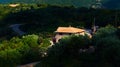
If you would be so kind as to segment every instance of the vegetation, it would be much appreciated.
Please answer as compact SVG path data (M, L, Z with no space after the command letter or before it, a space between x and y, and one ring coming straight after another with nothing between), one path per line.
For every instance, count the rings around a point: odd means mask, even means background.
M5 3L19 3L17 2L22 3L33 3L44 4L57 5L71 6L74 5L72 6L80 7L84 7L82 6L87 7L89 7L90 4L94 3L95 0L83 0L85 1L79 0L74 1L72 0L63 0L65 1L61 0L56 0L52 1L48 0L15 0L7 1L9 0L5 1L5 2L0 0L0 2ZM86 6L86 4L87 4L87 5Z
M21 38L17 37L11 38L13 39L1 41L0 46L0 60L1 58L0 62L0 66L3 67L14 67L21 64L24 64L36 61L40 61L44 54L47 50L47 48L48 48L50 44L48 39L40 39L44 41L41 41L41 42L37 39L42 38L37 35L26 35L28 36L24 36Z
M7 0L3 1L5 0L0 0L0 3L19 3L17 2L22 3L30 3L28 4L33 3L44 4L57 5L71 6L74 5L72 6L79 7L89 7L90 5L95 3L95 0L53 0L55 1L47 0ZM102 3L105 8L110 8L114 9L118 8L119 10L120 6L119 3L120 1L118 0L102 0Z
M15 24L25 24L21 27L21 31L22 30L29 34L42 34L44 38L45 37L50 37L52 35L53 31L55 31L58 26L67 26L71 25L75 27L84 28L91 28L92 24L93 26L94 16L96 19L96 25L101 26L99 27L105 26L109 24L115 26L119 26L120 24L118 19L120 18L120 10L117 10L101 9L96 10L94 9L82 7L80 8L76 8L73 6L54 6L46 4L40 5L42 4L22 4L22 2L19 6L15 7L10 7L9 4L1 4L0 7L1 8L0 13L0 27L1 25L0 31L5 33L0 33L0 35L3 35L7 37L8 33L7 31L9 30L10 35L9 35L10 37L15 36L16 36L16 33L12 33L12 32L9 28L10 25ZM117 15L117 19L116 17ZM49 36L46 36L47 35Z
M94 35L92 39L88 38L90 37L84 36L72 36L64 38L58 43L57 43L49 49L48 50L47 56L44 58L40 64L36 65L36 67L118 67L120 66L119 62L120 60L119 56L120 58L120 54L119 51L120 53L119 47L120 49L120 40L116 34L117 29L111 26L107 26L107 27L102 28L97 31Z
M120 10L99 9L95 10L96 9L82 7L80 8L76 8L73 6L56 6L44 4L43 5L39 4L22 4L21 2L20 6L14 7L10 7L9 4L0 5L1 10L0 11L0 33L1 31L0 35L0 67L15 67L15 66L20 64L24 64L36 61L41 61L40 65L38 63L38 67L40 66L44 67L120 67L119 63L120 59L120 53L119 55L120 49L119 51L120 45L120 29L118 28L117 28L120 24L118 19L120 19ZM75 27L82 28L87 28L91 29L91 28L94 23L94 18L96 19L95 24L101 27L93 36L94 37L90 38L87 36L76 36L72 35L72 36L61 39L60 42L55 44L54 46L50 47L50 43L49 41L53 34L53 30L54 32L58 26L67 26L71 25ZM26 33L24 36L19 36L14 32L13 32L9 26L15 24L24 24L19 28ZM111 26L103 27L107 25L113 25ZM30 34L37 34L35 35L28 35Z

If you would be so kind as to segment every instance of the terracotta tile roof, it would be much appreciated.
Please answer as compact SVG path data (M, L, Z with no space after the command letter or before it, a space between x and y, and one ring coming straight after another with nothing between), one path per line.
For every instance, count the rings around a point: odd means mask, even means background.
M77 33L84 32L86 30L77 28L71 27L58 27L58 29L54 32L61 33Z
M21 4L9 4L10 7L16 7L20 5Z

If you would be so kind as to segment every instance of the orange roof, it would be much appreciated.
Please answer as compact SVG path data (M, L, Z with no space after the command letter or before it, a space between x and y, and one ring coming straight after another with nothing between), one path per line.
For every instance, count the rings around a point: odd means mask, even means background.
M21 4L9 4L10 7L16 7L20 5Z
M71 27L58 27L58 29L54 32L61 33L77 33L84 32L86 30L77 28Z

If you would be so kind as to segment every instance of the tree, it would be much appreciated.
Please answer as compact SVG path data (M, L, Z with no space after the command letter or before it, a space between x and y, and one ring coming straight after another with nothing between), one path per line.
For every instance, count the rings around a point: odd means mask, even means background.
M91 41L88 36L77 35L73 35L69 37L66 37L60 40L59 43L57 43L50 48L49 48L47 53L47 57L45 57L45 60L44 58L40 65L42 66L51 67L60 67L63 66L61 67L69 66L70 67L77 66L81 65L79 63L81 62L79 58L80 55L79 50L83 48L86 48L86 50L88 46L91 45Z
M95 50L97 58L99 62L98 65L102 66L115 67L119 67L120 66L118 61L120 61L119 56L120 58L120 52L119 54L120 50L119 47L120 49L120 40L116 34L117 29L113 27L109 26L107 26L107 27L99 29L93 37L93 42L96 48L96 52Z
M110 37L101 38L98 42L97 40L96 47L96 53L99 59L99 61L101 61L105 63L111 64L115 67L119 67L120 66L118 62L119 60L120 62L120 57L119 59L120 55L120 52L119 54L120 50L119 47L120 49L120 41L117 37L109 36Z
M112 26L108 26L101 28L93 35L93 39L92 37L94 43L95 43L101 39L101 38L110 37L108 36L118 37L116 35L116 31L117 29Z
M116 34L119 38L120 40L120 28L118 28L116 32Z
M38 39L39 37L38 36L33 34L34 35L30 35L24 36L22 37L24 44L26 44L33 48L38 46L39 44L38 43Z

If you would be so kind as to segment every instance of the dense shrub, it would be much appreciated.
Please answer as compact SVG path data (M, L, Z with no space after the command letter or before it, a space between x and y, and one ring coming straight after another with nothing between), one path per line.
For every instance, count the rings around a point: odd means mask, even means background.
M60 42L55 44L55 45L50 48L49 49L47 54L48 56L44 59L43 60L40 65L43 67L45 66L46 67L66 67L67 66L72 67L76 65L76 66L80 66L79 63L81 63L79 56L80 56L79 53L80 55L79 51L80 49L84 49L87 48L85 49L89 48L87 47L91 45L91 41L88 36L84 36L80 35L81 36L77 35L79 36L74 35L73 36L67 37L64 38L60 40Z
M120 46L120 39L118 37L118 33L116 36L116 32L117 32L119 31L115 28L111 26L106 26L108 27L101 28L97 31L91 39L87 38L89 37L83 36L74 36L66 37L62 39L48 50L47 58L46 56L45 58L41 61L42 62L35 67L120 67L120 63L119 65L120 59L120 48L119 50ZM93 46L95 50L93 51L95 52L89 52L89 46L93 45L91 46ZM85 49L87 50L83 52L79 52L80 49Z
M21 58L22 54L18 51L15 49L7 49L3 51L0 51L0 60L1 58L0 62L0 66L3 67L13 67L17 65L18 64L20 64L21 60Z
M39 36L37 35L25 35L27 36L23 36L22 38L17 37L13 37L13 38L9 40L5 40L0 43L0 60L1 58L0 63L0 67L15 67L17 65L24 64L36 61L40 61L40 60L43 56L43 54L47 51L47 47L48 48L50 44L49 39L44 39L43 42L39 43L38 40Z
M94 45L97 41L101 40L101 38L109 37L110 36L117 37L116 34L117 29L112 26L107 26L102 28L101 28L94 34L92 40L93 38Z
M118 28L116 32L116 33L120 40L120 28Z
M120 57L119 59L120 55L120 52L119 54L120 50L119 47L120 49L120 39L119 39L117 34L116 36L117 29L113 27L109 26L107 26L107 27L99 29L94 36L93 39L94 44L96 48L96 54L99 61L99 64L102 64L99 66L103 66L106 67L104 66L113 67L119 67L120 65L119 66Z
M96 54L100 62L101 61L105 63L112 64L117 62L120 61L119 57L120 55L119 50L120 52L119 47L120 49L120 40L118 38L114 37L108 37L104 38L100 39L102 40L97 41L96 46Z

